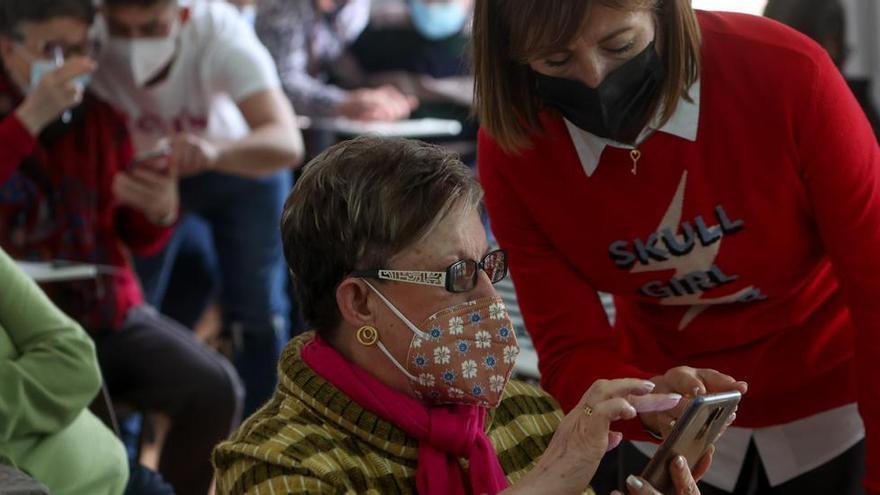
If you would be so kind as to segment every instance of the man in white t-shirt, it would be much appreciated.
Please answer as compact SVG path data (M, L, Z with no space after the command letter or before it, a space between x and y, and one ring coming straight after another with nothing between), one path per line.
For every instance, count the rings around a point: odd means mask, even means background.
M283 202L290 187L290 167L297 165L303 156L303 145L292 108L281 89L273 59L235 8L223 2L199 2L191 7L180 5L177 0L103 0L103 18L97 26L103 33L104 46L92 86L101 96L126 114L137 154L148 157L167 150L167 162L181 174L181 201L190 218L183 218L173 241L160 257L138 261L138 269L150 302L160 307L170 271L182 241L196 218L208 222L218 267L225 329L231 334L235 347L233 360L246 386L245 414L249 414L270 397L276 380L275 363L289 335L290 304L286 292L287 281L278 229Z

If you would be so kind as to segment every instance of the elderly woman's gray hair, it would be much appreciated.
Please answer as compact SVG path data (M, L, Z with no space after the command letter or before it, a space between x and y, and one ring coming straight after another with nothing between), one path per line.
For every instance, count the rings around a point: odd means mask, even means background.
M395 255L421 240L449 215L478 208L483 193L471 170L460 161L457 156L441 147L418 141L372 137L361 137L332 146L310 162L286 201L281 222L281 229L284 251L307 324L325 338L331 338L340 320L335 291L339 283L353 271L385 267Z

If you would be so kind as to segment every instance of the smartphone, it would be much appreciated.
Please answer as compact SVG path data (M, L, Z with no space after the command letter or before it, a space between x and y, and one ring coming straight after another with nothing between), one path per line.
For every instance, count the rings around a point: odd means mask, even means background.
M129 171L152 161L170 156L171 152L170 148L161 148L159 149L143 153L133 158L126 168Z
M729 417L734 413L741 398L741 392L734 391L695 397L678 420L669 435L664 441L640 476L662 493L670 493L674 486L669 473L670 463L679 455L684 456L691 470L718 439Z
M55 67L61 67L64 63L64 59L63 50L58 45L53 48L54 61ZM64 124L69 124L72 119L72 112L69 110L67 110L62 113L61 119Z
M45 73L53 71L65 64L65 59L62 47L56 45L52 48L53 54L53 59L49 61L38 60L33 63L32 69L31 84L36 85L39 80ZM71 82L84 88L89 84L91 78L90 74L85 74L75 77ZM72 119L72 111L69 109L63 112L61 116L61 121L65 124L69 124Z

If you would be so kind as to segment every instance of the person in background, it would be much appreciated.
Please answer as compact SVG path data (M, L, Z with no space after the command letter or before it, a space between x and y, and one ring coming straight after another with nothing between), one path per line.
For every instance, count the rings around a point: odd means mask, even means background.
M656 383L656 390L690 395L737 390L744 394L735 426L717 443L718 454L701 490L707 494L777 495L810 493L880 494L880 317L880 198L880 148L868 122L833 61L816 43L776 22L752 15L694 10L689 0L476 0L473 28L476 100L481 125L478 168L494 233L508 255L522 313L538 353L542 384L569 410L597 377L639 376ZM620 428L639 442L622 445L621 466L634 471L645 465L684 410L645 414ZM596 291L613 294L616 314L610 323Z
M263 494L416 493L423 495L522 493L560 494L585 493L601 458L622 439L611 423L643 412L669 409L679 403L681 395L652 394L653 383L639 379L600 380L593 384L570 414L563 418L556 402L537 387L509 380L519 349L510 317L493 285L507 277L506 253L489 246L478 213L483 192L470 170L448 149L412 140L361 137L330 148L309 163L285 205L282 226L286 255L312 331L292 340L279 363L280 383L272 400L246 422L232 439L218 446L214 453L219 495ZM676 495L698 495L690 470L678 463L670 466ZM644 481L632 475L627 482L629 494L660 495ZM711 452L693 470L697 479L711 462Z
M95 14L91 0L4 0L0 5L0 229L0 246L17 260L78 262L98 265L98 274L92 279L48 283L43 286L54 303L87 330L94 339L103 376L114 402L140 410L155 412L169 418L171 424L158 469L182 494L206 491L211 479L209 452L239 421L243 397L237 373L225 358L196 341L188 330L161 316L146 304L130 261L132 254L148 255L160 249L170 236L179 201L175 166L163 167L147 163L132 168L133 150L124 120L112 107L95 96L86 82L95 69L93 42L88 35Z
M257 0L256 32L277 63L284 90L299 113L311 117L343 117L359 120L392 121L407 117L418 104L414 99L406 96L392 85L348 90L332 84L328 80L334 66L341 58L347 46L357 38L369 21L371 0Z
M29 474L56 495L120 495L125 489L129 474L127 457L121 441L87 408L101 388L101 378L93 342L81 327L54 306L37 286L15 266L14 261L0 249L0 464L11 464Z
M375 15L365 30L349 48L347 55L353 62L346 71L339 70L339 78L349 87L372 87L390 84L406 95L418 99L419 105L411 114L411 118L436 118L457 120L462 123L463 132L454 138L442 140L443 144L459 153L465 163L472 164L475 160L477 126L472 118L473 82L468 54L470 20L473 12L473 0L406 0L404 16Z
M290 168L299 164L303 154L302 140L290 105L281 90L274 63L251 29L234 8L225 2L200 2L191 8L180 5L177 0L105 0L99 29L103 29L106 46L93 82L96 91L128 116L127 124L139 154L166 151L169 156L156 161L170 163L181 174L181 199L187 217L166 249L156 257L139 260L138 269L152 303L161 304L178 250L191 231L190 220L206 222L219 269L224 332L232 342L233 361L246 386L245 412L252 412L270 397L276 378L273 365L289 337L290 305L280 239L277 229L284 198L291 184Z
M842 70L847 60L848 53L846 19L844 5L838 0L769 0L765 8L764 16L786 24L811 38L825 48L837 67ZM847 81L871 123L876 137L880 138L880 115L873 100L870 81L861 79L848 79Z

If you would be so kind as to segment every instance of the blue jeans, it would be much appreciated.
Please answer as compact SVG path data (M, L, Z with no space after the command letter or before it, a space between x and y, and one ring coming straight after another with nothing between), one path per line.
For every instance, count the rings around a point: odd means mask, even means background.
M207 173L182 180L180 186L181 200L186 215L193 215L209 226L208 230L195 228L194 223L183 220L166 248L157 256L135 260L149 304L159 307L165 297L175 260L188 236L211 236L210 242L215 252L206 254L218 271L217 278L220 282L220 301L223 311L224 331L232 337L234 353L233 362L246 388L245 415L249 415L270 398L277 381L276 368L281 351L289 339L290 325L290 301L287 291L287 270L282 251L279 227L283 205L291 186L291 173L287 171L265 178L253 179L215 173ZM179 283L186 284L188 279L184 278ZM195 298L204 294L191 294Z

